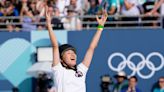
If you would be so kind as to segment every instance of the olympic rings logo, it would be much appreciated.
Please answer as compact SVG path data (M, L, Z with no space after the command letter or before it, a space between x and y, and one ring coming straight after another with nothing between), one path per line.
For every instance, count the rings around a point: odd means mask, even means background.
M127 58L126 60L126 58L122 53L116 52L109 56L108 60L108 64L109 68L113 70L114 71L118 72L123 70L124 68L125 70L126 65L131 71L132 69L132 73L128 76L133 76L137 73L139 77L143 78L144 79L148 79L152 77L155 73L155 72L160 70L163 69L164 65L164 59L163 55L158 52L153 52L149 54L147 54L149 55L145 58L142 53L136 52L131 53ZM117 67L114 67L112 64L113 57L114 58L116 57L120 57L122 59L121 63L118 64ZM160 58L160 64L159 66L155 66L151 61L150 59L155 56L156 56ZM141 58L141 60L136 66L131 60L131 59L136 56ZM152 71L148 74L143 74L139 71L143 70L146 65L148 69Z

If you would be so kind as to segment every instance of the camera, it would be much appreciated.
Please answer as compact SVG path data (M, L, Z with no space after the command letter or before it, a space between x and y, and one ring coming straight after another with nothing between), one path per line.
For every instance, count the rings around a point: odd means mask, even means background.
M100 84L101 88L101 92L110 92L109 88L111 84L112 86L113 83L112 78L108 75L104 75L102 76L101 77L101 86Z

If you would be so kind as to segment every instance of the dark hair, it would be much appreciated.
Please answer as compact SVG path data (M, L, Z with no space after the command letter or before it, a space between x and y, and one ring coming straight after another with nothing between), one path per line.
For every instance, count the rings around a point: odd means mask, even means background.
M162 76L158 79L164 79L164 76Z
M12 90L12 92L19 92L19 89L17 87L13 87Z
M138 79L136 76L131 76L129 79L129 80L133 78L136 80L137 83Z

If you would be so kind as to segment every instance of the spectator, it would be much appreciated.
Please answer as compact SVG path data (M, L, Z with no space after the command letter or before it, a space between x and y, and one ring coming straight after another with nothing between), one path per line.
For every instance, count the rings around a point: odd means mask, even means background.
M164 2L164 0L158 0L158 1L155 5L152 10L146 13L148 15L150 15L155 14L160 7Z
M4 4L5 5L1 7L3 7L0 12L0 16L19 16L19 12L18 11L15 7L13 3L10 1L5 1Z
M98 12L99 6L98 8L98 3L94 0L90 0L90 7L87 13L87 15L96 15Z
M38 1L37 1L36 5L36 9L39 13L39 17L43 17L45 12L45 8L44 8L47 2L43 1L44 0L40 0Z
M120 71L119 73L118 71L118 74L114 76L116 79L117 83L115 84L114 85L113 91L111 92L121 92L121 90L127 86L128 86L126 82L125 84L125 80L127 79L126 75L124 71Z
M158 20L158 16L160 15L160 11L159 7L162 5L164 0L158 0L160 1L154 0L148 0L150 1L146 0L148 1L143 4L143 5L145 16L146 14L145 18L142 19L145 20L155 20L153 21ZM149 26L154 26L155 27L159 25L160 24L158 24L154 22L155 23L148 23L144 25ZM162 15L162 11L163 11L161 7L161 13Z
M108 14L110 15L114 15L116 13L117 7L117 0L108 0Z
M51 16L53 16L51 23L54 25L52 25L53 29L57 30L58 29L64 29L63 26L63 24L59 18L60 17L60 13L58 8L51 5L49 5L48 8L48 10ZM45 30L46 29L45 25L39 25L38 28L38 30ZM45 22L46 21L45 18L43 18L39 21L41 22Z
M37 87L36 92L47 92L48 88L47 83L48 78L47 80L47 74L45 73L41 74L40 73L37 79Z
M82 4L82 9L84 12L85 15L89 9L90 5L89 7L89 0L77 0L79 1L77 2Z
M117 6L121 4L118 2L116 2L120 0L107 0L107 11L109 15L116 15L116 17L108 17L108 20L111 21L116 21L118 20L117 16L120 14L119 10L120 12L120 7ZM116 25L114 24L109 24L105 26L110 26L111 27Z
M20 17L20 21L23 22L22 25L22 31L30 31L38 29L36 28L38 27L34 24L31 23L34 23L36 20L33 13L32 12L27 5L29 3L23 3L20 14L21 19Z
M122 92L141 92L139 88L135 87L137 86L137 82L138 80L136 76L132 76L131 78L130 76L128 83L128 87L125 88L120 91Z
M69 30L81 30L82 29L82 25L80 19L79 18L75 16L75 11L73 6L71 4L69 7L68 5L67 16L65 17L61 20L63 22L64 28L64 29Z
M139 19L138 16L140 15L140 11L138 7L139 5L138 0L124 0L124 2L121 8L121 14L125 16L120 19L123 21L131 21L134 22L132 21L138 22L138 23L125 23L121 25L123 26L127 26L125 27L130 26L130 27L133 26L138 26L139 24Z
M56 0L56 6L59 10L60 12L60 16L65 16L65 7L70 5L70 0Z
M35 1L31 1L29 7L30 11L31 9L32 14L34 14L34 16L38 16L39 13L36 7L37 2L34 0Z
M158 81L158 83L159 87L155 88L153 92L164 92L164 76L162 77L160 77Z
M70 0L70 5L74 7L74 11L77 13L77 15L84 15L84 12L82 8L82 4L81 3L78 3L78 0ZM79 1L80 1L80 0Z
M124 0L124 3L122 7L121 13L124 15L129 16L140 15L140 12L138 8L137 9L138 4L138 0Z
M11 1L7 0L2 3L1 1L0 17L1 16L19 16L19 12L18 11L15 7L15 6ZM13 31L15 28L17 26L12 24L13 22L17 22L18 24L19 20L17 19L1 19L0 21L9 25L6 26L4 25L0 27L1 28L7 28L9 32L10 31Z
M98 14L99 7L98 6L98 2L95 0L89 0L89 5L90 7L86 14L87 15L93 15L94 16ZM84 21L92 22L97 20L93 17L94 18L90 17L88 18L83 18L83 22ZM84 24L83 27L87 27L85 26L90 27L95 27L98 25L94 24L87 24L89 25Z

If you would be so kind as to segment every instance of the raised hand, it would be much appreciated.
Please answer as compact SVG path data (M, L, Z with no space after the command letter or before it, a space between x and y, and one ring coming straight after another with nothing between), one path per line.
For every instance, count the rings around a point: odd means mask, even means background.
M104 12L101 18L100 19L97 15L96 18L99 25L104 26L104 25L106 21L108 16L107 12Z
M48 6L46 6L45 9L45 15L47 23L51 23L51 16L48 10Z

